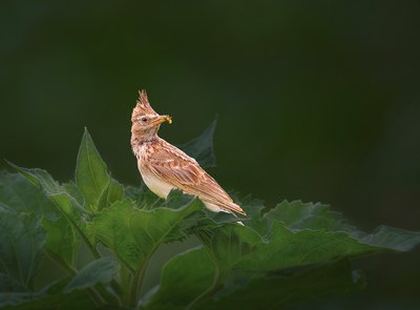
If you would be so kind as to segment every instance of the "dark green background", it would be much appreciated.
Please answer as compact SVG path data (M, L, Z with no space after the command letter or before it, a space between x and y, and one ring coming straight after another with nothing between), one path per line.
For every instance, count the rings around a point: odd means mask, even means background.
M126 183L139 184L139 177L129 145L130 129L130 112L135 102L137 89L146 88L156 111L174 115L174 125L161 129L161 136L176 144L185 142L197 135L218 115L219 121L215 139L218 167L210 171L226 188L254 194L272 205L285 198L330 203L359 226L368 230L382 223L413 230L420 230L420 1L156 1L152 2L104 1L15 1L0 2L0 99L1 107L0 134L1 142L0 155L22 166L45 168L62 181L72 177L76 154L84 126L88 127L101 153L118 179ZM408 307L420 304L420 249L404 256L390 255L363 260L361 264L368 270L369 288L351 300L332 302L332 305L354 302L364 305Z

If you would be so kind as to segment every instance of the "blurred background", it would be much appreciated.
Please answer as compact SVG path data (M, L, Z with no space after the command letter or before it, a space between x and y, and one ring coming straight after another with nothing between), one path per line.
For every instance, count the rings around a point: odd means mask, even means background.
M0 156L26 167L42 167L62 181L72 178L77 151L84 126L88 127L102 155L116 178L125 183L139 184L140 180L130 148L130 115L139 88L147 89L151 103L158 112L172 114L175 124L162 128L161 136L175 144L181 144L200 134L218 114L219 121L215 137L215 148L218 166L210 171L224 187L263 199L271 207L283 199L325 202L367 231L382 224L420 231L420 5L419 1L213 1L209 2L175 1L144 2L140 1L14 1L0 2L0 135L1 141ZM420 248L405 255L386 255L359 260L356 264L365 269L369 283L367 290L348 298L321 301L318 306L324 308L336 306L352 308L356 305L368 308L415 308L420 306Z

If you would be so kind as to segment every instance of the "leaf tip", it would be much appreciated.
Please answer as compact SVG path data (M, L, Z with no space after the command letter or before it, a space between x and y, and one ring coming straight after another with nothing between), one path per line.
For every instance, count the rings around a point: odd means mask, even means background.
M84 130L83 135L84 137L89 136L90 136L90 133L87 127L88 126L84 126Z
M13 163L5 158L2 159L2 160L6 166L14 170L18 171L22 168L17 165Z

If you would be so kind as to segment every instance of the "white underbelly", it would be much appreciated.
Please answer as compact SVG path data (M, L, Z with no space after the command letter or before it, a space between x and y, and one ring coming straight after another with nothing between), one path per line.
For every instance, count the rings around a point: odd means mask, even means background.
M152 174L144 173L142 173L142 177L144 182L149 189L155 194L161 198L162 198L166 199L170 192L174 187L168 183L164 182L163 181Z
M216 205L208 202L203 202L207 209L213 212L222 212L231 213L229 212L228 212L222 209Z

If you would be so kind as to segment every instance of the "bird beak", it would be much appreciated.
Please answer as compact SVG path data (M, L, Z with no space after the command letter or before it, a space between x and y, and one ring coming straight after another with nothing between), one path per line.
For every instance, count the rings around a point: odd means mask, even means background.
M172 117L168 115L161 115L155 120L154 124L155 122L156 125L161 124L167 121L170 125L172 122Z

